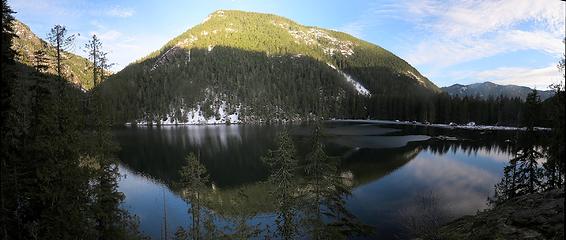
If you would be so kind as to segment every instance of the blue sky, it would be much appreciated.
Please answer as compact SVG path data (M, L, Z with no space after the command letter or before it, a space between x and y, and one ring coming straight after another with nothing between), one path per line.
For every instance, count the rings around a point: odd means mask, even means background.
M564 51L566 3L558 0L444 0L351 0L347 1L281 0L215 0L201 1L179 0L100 0L96 1L80 0L9 0L17 18L29 26L39 36L45 38L50 28L56 24L65 25L71 33L81 33L73 51L84 56L81 48L89 35L96 33L101 39L113 62L117 63L113 70L118 71L130 63L161 47L169 40L202 21L209 14L218 9L234 9L277 14L294 20L304 25L318 26L345 32L381 46L406 60L439 86L447 86L456 83L468 84L478 82L491 81L502 84L514 84L545 89L552 83L559 82L562 78L556 66Z

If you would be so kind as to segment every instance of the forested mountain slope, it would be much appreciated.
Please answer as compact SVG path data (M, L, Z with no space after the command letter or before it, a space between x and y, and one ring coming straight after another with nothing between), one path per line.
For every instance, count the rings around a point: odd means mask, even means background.
M19 62L29 66L35 66L38 57L36 52L40 50L45 51L45 59L48 67L47 69L47 73L56 74L55 48L34 34L27 25L15 19L12 24L16 36L13 40L11 48L16 51L17 55L16 60ZM87 59L72 53L65 51L63 53L64 64L62 66L64 77L66 79L86 90L93 88L92 77L92 71L90 67L91 63Z
M367 117L367 106L369 99L379 96L428 96L441 91L435 85L405 61L380 47L340 32L314 27L307 27L281 17L269 14L219 10L211 14L203 22L168 42L165 46L142 59L131 64L101 85L100 89L115 122L128 122L136 120L160 123L199 123L303 120L317 116L332 117Z

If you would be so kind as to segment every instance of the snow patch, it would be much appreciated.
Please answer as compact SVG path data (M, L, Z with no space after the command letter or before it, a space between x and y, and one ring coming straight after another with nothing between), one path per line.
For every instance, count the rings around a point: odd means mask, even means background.
M232 124L236 124L241 123L240 117L240 112L241 106L236 107L234 112L229 112L226 110L227 106L226 101L221 101L221 103L218 107L213 109L215 114L214 114L208 118L205 117L202 108L200 104L195 108L186 109L184 108L179 109L181 117L181 122L175 116L175 111L173 111L161 119L157 121L153 121L149 122L144 120L139 120L135 121L136 124L141 125L206 125L225 124L229 123ZM126 125L131 125L134 123L126 123Z
M328 66L335 70L339 73L342 74L347 82L353 85L353 86L359 94L366 96L371 96L371 94L369 90L367 89L361 84L355 80L349 75L342 71L336 68L334 65L327 63Z

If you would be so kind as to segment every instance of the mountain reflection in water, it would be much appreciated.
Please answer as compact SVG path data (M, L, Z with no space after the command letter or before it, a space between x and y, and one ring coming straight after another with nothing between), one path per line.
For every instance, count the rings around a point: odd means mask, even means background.
M339 157L340 172L349 179L353 188L352 195L347 200L347 209L364 223L371 225L380 239L402 238L404 230L400 221L399 212L411 205L416 196L425 192L434 192L445 211L455 217L473 213L486 207L486 200L501 177L503 168L510 154L502 136L493 137L489 140L474 141L475 136L459 136L470 140L464 141L442 141L433 137L445 132L432 132L418 128L408 128L366 124L325 124L323 141L328 155ZM186 226L189 222L186 203L174 183L179 179L179 171L185 163L185 156L191 152L198 153L213 182L213 198L215 203L210 203L207 207L222 215L228 216L248 210L259 214L251 222L272 225L274 220L272 200L268 193L272 187L265 181L270 172L260 158L271 148L275 148L275 137L281 126L219 125L215 126L182 126L122 128L113 131L121 148L119 155L121 161L120 172L127 175L120 182L120 189L126 196L124 206L131 212L139 216L142 230L153 238L159 238L163 219L163 196L165 196L169 228L172 233L177 226ZM308 152L310 127L291 126L290 131L300 156ZM237 212L229 201L242 189L250 197L244 206L238 206Z

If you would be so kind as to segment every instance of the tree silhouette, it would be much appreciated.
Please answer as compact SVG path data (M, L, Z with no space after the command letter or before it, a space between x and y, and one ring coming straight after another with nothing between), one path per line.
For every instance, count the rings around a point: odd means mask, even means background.
M66 27L59 25L55 25L50 31L48 35L48 39L51 44L55 49L56 57L55 55L56 63L56 67L57 73L60 78L64 78L62 70L62 63L65 59L64 52L69 50L73 45L75 39L75 35L68 35Z

